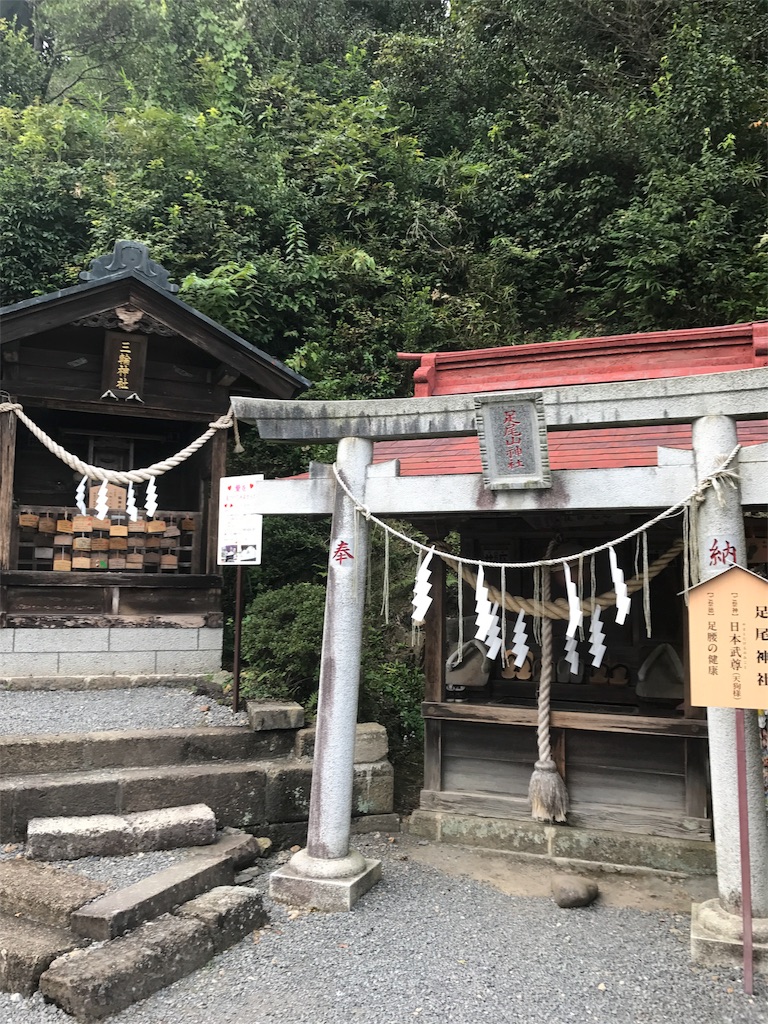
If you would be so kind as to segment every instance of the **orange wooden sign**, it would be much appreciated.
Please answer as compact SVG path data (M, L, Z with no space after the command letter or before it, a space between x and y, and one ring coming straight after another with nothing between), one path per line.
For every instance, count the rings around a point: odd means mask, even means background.
M768 581L735 564L717 576L697 585L689 594L689 657L691 680L691 703L696 706L759 709L768 708Z

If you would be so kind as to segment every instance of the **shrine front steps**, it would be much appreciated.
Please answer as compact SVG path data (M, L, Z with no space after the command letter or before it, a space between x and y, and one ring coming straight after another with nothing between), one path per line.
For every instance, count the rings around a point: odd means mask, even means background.
M129 813L203 802L213 810L220 827L233 826L273 838L278 843L298 841L308 817L312 764L310 757L287 757L279 758L218 761L186 764L163 764L10 775L0 779L0 842L24 842L29 819L62 816ZM393 813L393 768L387 760L354 766L353 816L371 816L371 828L395 829L400 828Z

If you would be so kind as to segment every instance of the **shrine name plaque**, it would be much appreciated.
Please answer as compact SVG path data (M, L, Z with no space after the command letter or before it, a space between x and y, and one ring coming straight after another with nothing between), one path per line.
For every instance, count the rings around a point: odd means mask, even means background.
M102 380L102 390L112 393L111 397L126 399L131 398L142 400L147 351L147 336L111 331L106 331L105 335Z
M538 392L515 392L477 395L475 399L477 429L485 484L491 490L548 488L551 484L543 395Z

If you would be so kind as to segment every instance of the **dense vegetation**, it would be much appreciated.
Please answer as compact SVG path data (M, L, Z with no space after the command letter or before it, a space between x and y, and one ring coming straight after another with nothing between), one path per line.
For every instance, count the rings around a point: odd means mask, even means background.
M432 0L2 0L0 30L0 292L5 303L76 282L79 270L120 238L139 238L182 284L183 298L310 377L318 398L389 396L409 391L395 353L522 343L532 340L733 322L766 316L764 5L755 0L456 0L449 6ZM254 624L270 614L275 632L280 604L268 592L287 584L307 615L320 606L314 586L324 561L324 534L280 522L271 524L267 552L281 552L280 564L253 573ZM400 646L373 626L369 649L384 659L366 670L371 694L399 672L412 679ZM251 440L236 469L297 470L308 453L268 450ZM311 675L291 682L305 698L315 685ZM249 649L257 661L268 656L254 632ZM288 649L285 662L303 663L297 650Z

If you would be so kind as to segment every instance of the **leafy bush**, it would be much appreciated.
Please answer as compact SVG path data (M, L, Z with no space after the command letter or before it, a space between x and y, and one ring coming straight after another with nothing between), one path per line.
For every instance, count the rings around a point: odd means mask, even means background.
M318 686L325 596L325 587L314 583L295 583L258 594L248 607L243 623L242 646L243 659L249 668L243 675L242 692L244 697L266 695L293 699L303 704L307 703L316 691Z

